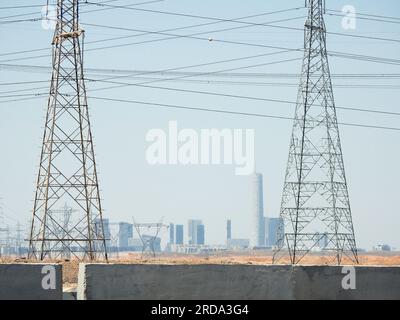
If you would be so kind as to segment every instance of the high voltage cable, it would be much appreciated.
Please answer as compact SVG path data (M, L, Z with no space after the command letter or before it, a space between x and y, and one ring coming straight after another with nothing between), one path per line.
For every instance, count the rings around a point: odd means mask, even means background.
M184 78L202 75L207 75L220 73L220 72L240 70L245 69L262 66L270 65L287 62L293 61L300 60L300 58L296 58L294 59L290 59L271 62L258 64L239 67L209 72L203 72L202 74L190 75L185 75L178 78ZM165 71L177 70L195 67L201 66L221 63L234 61L248 59L255 56L251 56L249 57L245 57L220 61L209 63L194 65L187 66L175 68L167 69ZM125 78L126 74L121 76L115 76L109 77L100 80L110 80L114 79ZM277 54L282 52L272 52L274 53L263 54L263 56L269 55L269 56ZM146 72L142 74L150 74L154 72ZM156 82L157 81L152 81L148 83ZM162 72L161 70L157 72ZM106 89L111 89L110 87ZM147 83L141 83L146 84ZM166 80L168 79L163 79ZM116 86L119 87L121 86Z
M233 27L215 30L198 32L192 34L184 35L170 34L165 31L152 31L117 27L86 23L86 25L90 26L107 28L137 32L141 32L140 34L129 36L125 36L113 38L99 40L88 42L87 44L99 43L109 41L135 37L151 34L156 34L165 36L169 36L168 38L154 39L137 42L120 44L111 45L87 49L86 51L95 51L99 50L112 49L129 46L163 41L184 38L189 38L199 40L210 41L210 38L198 37L195 36L206 34L228 31L246 28L252 26L247 26ZM0 63L15 61L27 60L46 57L50 57L49 53L44 55L33 56L3 60ZM33 52L49 50L48 48L42 48L29 51L30 50L0 54L0 56ZM261 46L259 45L223 40L213 40L219 42L252 46ZM193 25L175 28L166 30L176 30L174 31L190 28L197 27L205 24ZM302 18L304 17L297 17L293 18L283 19L270 22L268 23L274 23ZM274 46L262 45L263 48L281 49L281 47ZM290 51L296 50L297 51L302 49L285 48ZM239 19L243 19L247 17L236 18Z
M40 4L36 5L28 5L12 6L4 7L0 7L0 10L6 10L17 9L32 8L39 7L43 7L43 4Z
M259 44L226 40L200 37L196 36L198 35L207 34L225 31L229 31L235 29L244 28L242 27L236 27L197 33L193 34L185 35L180 35L163 32L151 31L118 27L112 26L108 26L96 24L92 24L86 23L92 26L123 30L127 31L142 32L157 34L166 36L170 36L168 38L156 39L138 42L107 46L88 49L87 51L99 50L116 48L129 46L133 45L149 43L173 39L184 38L207 41L211 41L215 42L247 46L264 48L287 49L285 50L303 51L303 49L297 49ZM400 60L396 59L392 59L372 56L368 56L358 55L347 53L328 51L328 55L333 56L363 61L367 61L386 64L400 64ZM1 62L8 62L7 61L0 61ZM7 60L10 61L15 61L13 60Z
M374 61L375 58L376 60L376 57L370 57L366 56L356 55L341 53L336 53L337 55L335 56L345 57L353 59L359 59L369 61ZM397 60L391 59L387 59L384 61L397 64ZM132 85L136 85L140 86L140 84L129 84ZM154 32L145 31L148 33L152 33ZM181 35L177 35L181 37L183 36ZM93 49L91 50L96 50L97 48ZM295 49L293 50L297 50L299 49ZM166 89L170 89L172 88L168 88ZM206 32L209 33L210 31ZM184 34L183 37L185 37ZM165 79L162 80L165 81ZM155 80L158 81L160 80ZM88 4L90 4L89 2ZM301 28L300 30L302 30ZM159 34L161 34L160 32ZM288 59L287 61L289 61Z
M291 49L276 46L264 45L260 45L251 43L208 38L202 37L197 37L200 35L229 31L251 27L249 26L245 26L233 27L215 30L198 32L186 35L169 33L165 32L157 31L153 31L138 29L120 27L96 24L86 23L86 25L91 26L110 29L128 31L139 32L149 34L155 34L164 36L168 36L170 38L154 39L140 42L102 47L93 48L86 50L88 51L120 47L139 44L148 43L173 39L186 38L198 40L218 42L225 43L242 45L259 47L276 49L280 49L293 50ZM274 23L291 20L303 18L305 17L295 17L282 20L273 21L267 23Z
M216 113L236 115L257 117L277 119L288 120L294 121L296 119L289 117L272 115L255 113L241 112L227 110L192 107L180 105L166 104L155 103L142 101L130 100L119 99L100 97L92 96L88 96L89 99L108 101L125 103L134 104L138 104L152 106L179 109L195 111L211 112ZM368 125L364 124L352 123L347 123L339 122L338 124L346 126L366 128L379 129L393 131L400 131L400 128L383 126ZM41 98L37 96L32 98L27 98L17 99L6 101L0 101L0 103L9 102L23 101Z
M372 56L368 56L355 54L345 53L341 52L329 51L327 55L331 56L354 60L371 62L385 64L396 65L400 65L400 60L396 59L392 59ZM86 51L91 51L96 50L113 48L153 42L166 40L178 38L191 38L199 40L210 41L209 38L198 37L190 35L180 35L172 34L167 34L172 36L171 38L150 40L140 42L108 46L89 49ZM304 51L304 49L299 49L266 45L233 41L224 40L216 39L212 41L219 42L239 45L243 45L256 47L269 48L284 49L288 51ZM49 55L39 55L30 57L18 58L5 60L1 60L0 63L23 60L40 58L45 57L49 57ZM146 31L135 29L124 28L120 27L102 26L108 28L112 28L128 30L136 32L143 32L157 34L161 34L166 35L167 33L159 32L155 31ZM202 33L202 34L206 33L219 32L215 30ZM95 26L101 26L100 24Z
M158 2L162 2L165 0L156 0L130 4L128 5L108 5L108 3L120 1L121 0L106 0L108 1L103 1L95 3L87 2L82 2L81 5L87 5L106 6L110 9L126 9L138 5L151 3ZM43 7L43 4L22 5L12 6L0 7L0 10L21 9L26 8ZM394 20L399 20L400 22L400 17L387 16L371 14L356 12L356 16L362 16L380 18ZM346 14L342 11L333 9L326 9L327 12L331 12L340 13L344 15ZM200 16L193 15L179 14L180 15L190 16L193 17L200 18ZM303 9L305 7L298 7L290 9L293 10ZM165 13L167 12L157 11L157 13ZM172 12L167 14L173 14ZM92 12L94 11L89 11Z
M297 61L302 60L301 58L293 58L291 59L282 60L276 61L256 64L233 68L225 69L214 71L205 72L194 75L189 75L181 76L173 78L168 78L161 80L163 81L167 81L171 80L188 78L201 76L203 75L207 75L216 74L224 72L241 70L246 69L257 67L277 64L281 63ZM115 76L102 79L100 80L111 80L115 79L126 78L126 74L121 76ZM155 80L146 82L139 83L142 84L147 84L157 82L159 82ZM115 86L112 88L122 87L125 85L117 85L119 86ZM111 90L111 87L106 88Z
M210 25L219 24L225 21L215 21L211 22L205 23L200 24L190 25L162 30L158 31L160 32L177 31L186 29L191 28L200 27ZM122 36L105 39L96 40L92 41L86 42L86 44L90 44L102 42L118 40L146 35L150 33L154 34L154 30L150 32L144 32L140 34L130 35L126 36ZM288 10L283 10L250 15L240 17L232 19L229 19L229 21L236 21L251 18L269 15L276 13L278 13L292 9L286 9ZM42 48L38 49L28 50L0 54L0 56L4 56L9 55L25 53L41 51L48 51L50 48Z
M154 89L192 93L208 95L226 97L232 98L252 100L279 103L294 105L298 104L293 101L284 100L280 99L274 99L258 97L229 94L212 92L174 88L167 87L153 86L144 85L138 84L126 83L111 81L105 81L90 79L86 80L97 82L102 82L115 84L119 84L127 86L136 86L145 88ZM392 115L400 116L400 112L395 112L375 110L363 108L350 107L336 106L335 109L341 109L350 111L354 111L379 114ZM315 104L315 106L326 107L323 105ZM101 90L105 90L107 88L101 88ZM90 91L96 91L95 89Z
M25 92L29 91L38 90L48 89L47 85L46 87L42 86L42 87L29 88L13 90L5 91L0 91L0 98L4 97L2 95L11 93L20 92Z
M31 13L27 13L12 15L10 16L0 17L0 19L6 19L23 16L36 15L39 13L37 12L29 12ZM135 3L128 6L133 6L149 4L153 3L162 2L166 0L153 0L151 1L150 1ZM79 13L81 14L86 13L99 12L97 11L111 10L115 8L101 8L103 9L88 10L84 10ZM111 0L102 2L100 3L105 3L119 1L121 0ZM42 7L44 7L44 5L39 5ZM83 6L86 3L82 3ZM43 17L39 18L42 19L42 18Z
M30 5L22 5L12 6L0 7L0 10L6 10L23 9L28 8L45 7L45 5L43 4L32 4ZM154 1L150 1L141 3L135 3L128 6L133 6L145 3L156 2L161 2L165 0L152 0ZM106 1L98 2L98 4L103 4L119 1L121 0L108 0ZM90 3L84 2L79 5L86 5Z
M15 18L18 17L32 15L37 14L37 12L30 12L32 13L27 13L19 14L8 16L4 16L0 17L0 20L3 19Z
M229 22L242 23L255 26L263 26L275 28L280 28L290 30L303 31L303 29L299 28L283 26L273 26L265 24L240 21L234 21L227 19L222 19L213 17L209 17L187 14L177 13L173 12L169 12L139 8L133 8L130 6L120 6L110 5L103 3L95 3L87 2L84 4L89 4L99 6L106 6L112 8L118 8L125 9L142 11L162 14L182 16L196 18ZM400 43L400 39L394 39L378 37L366 36L350 34L333 32L326 32L329 34L348 37L368 39L370 40L387 41L393 42ZM24 21L36 21L39 19L28 19ZM296 9L297 10L303 7L299 7L297 8L293 8L292 10ZM13 22L19 22L24 20L19 20L17 21L10 21Z
M193 18L213 20L224 21L227 19L225 19L189 14L178 13L176 12L171 12L156 10L139 8L135 8L124 6L120 6L87 2L88 4L100 6L120 8L123 9L139 11L153 13L169 15L188 17ZM344 36L348 37L361 38L373 40L383 41L387 41L400 43L400 39L394 39L377 37L373 37L357 35L353 35L345 33L329 32L325 32L328 34ZM255 26L263 26L267 27L280 28L289 30L304 31L304 29L300 28L281 26L271 26L263 24L257 23L248 22L240 21L233 21L234 23L249 24ZM304 7L298 7L297 10Z
M112 81L106 81L91 79L85 79L93 82L99 82L110 83L119 85L118 87L136 86L141 87L152 89L156 89L174 91L190 93L202 94L207 95L220 96L234 98L252 100L263 101L296 105L296 102L286 100L247 96L239 95L235 95L222 93L210 92L195 90L191 90L175 88L152 86L145 85L132 83L124 83ZM351 111L371 113L389 115L393 115L400 116L400 113L387 111L383 111L364 108L352 107L336 106L336 109L341 109ZM5 98L27 96L34 96L43 95L46 93L38 93L34 94L26 94L12 95L0 96L0 98ZM95 89L89 91L99 91L116 88L114 87L108 87ZM0 92L0 94L7 93L9 92ZM26 89L29 91L34 89ZM42 88L36 88L37 90ZM316 105L322 107L322 105Z
M164 81L173 80L192 77L205 75L216 74L228 71L232 71L240 69L243 69L251 67L260 66L260 64L256 64L258 65L254 65L236 68L227 69L210 72L206 72L202 73L185 75L181 77L148 81L147 82L134 84L120 83L116 86L95 89L94 91L104 90L136 85L137 86L143 86L146 84L160 81ZM339 108L356 111L360 111L385 114L398 115L398 114L391 112L365 109L361 110L357 108L341 107L337 107ZM124 74L123 76L111 77L101 80L87 79L90 81L103 82L107 82L112 83L106 79L122 78L126 77ZM243 96L239 98L245 98L257 100L262 100L266 101L279 102L274 100L264 98L244 97ZM285 62L290 61L297 60L299 59L290 59L288 60L278 61L267 63L267 64L273 64ZM190 92L188 90L184 90L168 88L164 88L167 90L184 91ZM209 93L201 92L205 94L216 95L220 95L217 93ZM293 104L293 102L284 101L283 103L289 103ZM201 93L197 91L190 91L193 93ZM162 87L153 87L158 89L162 89ZM238 97L240 96L235 96L229 95L232 97Z
M207 75L233 71L249 68L258 67L258 66L271 64L287 62L299 60L303 59L301 58L294 58L296 59L291 59L278 61L270 63L264 64L259 64L242 67L226 69L216 71L212 72L207 72L201 73L194 75L189 75L178 77L160 80L160 81L164 81L180 79L192 77L197 76ZM126 76L117 76L106 78L100 80L108 80L120 78L125 78L128 76L124 75ZM153 80L155 81L150 81L139 83L142 84L148 84L156 82L158 82L158 80ZM112 88L123 87L123 85L118 85L120 86L109 87L110 89ZM275 53L279 53L281 52L277 52Z
M234 58L223 60L198 64L169 68L161 70L140 73L135 75L147 75L152 74L155 72L161 72L174 71L192 68L208 66L218 64L251 59L257 57L266 56L270 56L288 52L286 49L281 51L277 51L263 54L243 57L238 58ZM281 63L293 61L302 59L300 58L293 59L277 61L259 64L250 65L246 66L220 70L208 72L203 72L195 76L203 75L207 75L216 74L229 71L233 71L251 68L259 66L263 66L271 64ZM114 76L105 78L100 80L111 80L125 78L130 76L128 75L122 75L118 76Z
M203 72L195 71L172 71L175 70L184 69L212 64L216 64L261 57L272 55L272 53L267 53L265 54L236 58L212 62L199 65L194 65L182 67L163 70L144 70L140 69L136 70L130 69L123 69L89 68L85 68L85 73L94 74L124 74L128 73L129 78L139 75L153 74L172 75L186 75L191 74L196 75ZM235 78L293 78L298 79L301 75L297 73L277 73L255 72L243 72L239 73L227 72L224 73L220 72L212 76ZM330 78L345 79L368 79L381 80L400 79L400 73L333 73ZM47 72L53 69L49 66L28 65L10 64L0 64L0 69L11 70L18 70L40 71ZM0 85L22 84L26 83L47 82L47 80L39 80L35 81L9 82L0 83Z
M88 98L98 100L117 102L133 104L137 104L151 106L179 109L195 111L211 112L216 113L228 114L235 115L248 116L268 118L286 120L290 120L294 121L295 119L291 117L271 115L267 114L253 113L232 111L228 110L214 109L187 106L171 104L165 104L134 100L130 100L110 98L92 96L88 96ZM396 131L400 131L400 128L370 125L354 123L343 123L341 122L337 124L346 126L367 128L380 129Z
M265 57L288 52L287 50L281 50L283 51L278 51L261 54L241 57L214 61L210 62L195 64L176 67L152 71L145 71L135 75L147 75L157 73L165 73L165 72L181 70L208 66L233 62L247 60L255 58ZM121 78L129 77L131 75L123 75L119 76L115 76L103 79L103 80L107 80ZM217 74L217 72L213 72L213 74Z
M396 24L400 24L400 21L396 21L386 20L371 18L361 17L357 16L357 19L369 21L380 22ZM327 13L327 15L332 16L342 17L346 17L346 15L345 14Z
M43 17L34 17L34 18L9 21L0 22L0 24L18 23L23 22L36 22L42 20L43 20ZM165 1L163 0L150 0L152 1L141 2L129 5L132 6L143 5L148 4ZM5 17L0 17L0 19L5 19L15 17L31 15L37 14L37 12L30 12L32 13L27 13L21 14ZM81 11L81 15L83 13L90 13L100 11L114 9L112 8L102 8L104 9L91 10ZM108 1L101 2L98 4L109 2L118 1L120 0L112 0ZM39 6L44 7L44 4ZM52 20L50 19L45 19L46 20ZM84 3L82 4L86 4L88 3Z
M400 64L400 60L396 59L392 59L372 56L361 55L341 52L329 51L327 55L349 59L364 61L374 62L379 63L396 65ZM140 32L144 32L167 35L172 37L166 39L183 38L189 38L206 41L210 41L210 38L199 37L192 35L179 35L162 32L153 32L151 31L118 27L99 25L91 24L95 26L124 30L129 31ZM217 42L232 44L249 46L274 49L281 49L289 51L299 51L303 52L305 49L288 48L286 47L274 46L242 42L217 39L212 39L212 41ZM148 43L158 41L162 41L162 39L157 39L155 40L151 40L133 43L110 46L88 49L87 51L112 48L121 47L138 44ZM197 33L197 35L218 32L217 30L212 31ZM0 61L0 62L8 62L6 61ZM237 27L237 29L241 27ZM227 28L231 30L231 28Z
M382 18L386 19L399 20L400 22L400 17L382 16L383 15L368 14L364 13L356 12L356 15L359 16L365 16L369 17ZM329 11L332 12L343 13L342 11L331 9L327 9L328 13Z
M141 101L118 99L95 97L91 96L90 98L94 99L98 99L110 101L123 102L127 102L141 104L146 104L160 106L172 107L182 109L186 109L204 111L210 111L214 112L232 114L241 115L258 116L272 118L277 118L291 120L295 120L292 118L262 114L249 113L232 111L228 110L214 109L209 109L193 107L185 107L174 105L154 103L150 103ZM291 104L295 105L295 102L273 99L259 98L242 96L234 95L220 94L204 92L196 92L197 93L208 94L231 97L249 99L273 102ZM1 101L0 99L0 103L20 101L28 100L36 98L40 98L48 93L38 93L34 94L24 94L4 96L1 98L10 98L30 96L35 96L31 98L26 98L13 100ZM336 109L341 109L353 111L362 112L376 113L388 115L395 115L399 116L400 113L380 111L376 110L365 109L346 107L336 107ZM367 125L363 124L349 123L338 123L342 125L362 127L371 128L393 130L400 131L400 128L396 128L384 126ZM185 90L183 91L190 92L195 92L191 91ZM91 92L96 90L90 90Z
M284 47L272 46L268 45L234 41L218 39L213 39L201 37L198 37L198 35L207 34L218 32L233 30L235 29L244 28L245 26L240 27L236 27L210 31L202 32L186 35L181 35L164 32L154 31L113 26L86 23L86 25L97 27L119 30L129 31L136 32L143 32L157 34L166 36L171 37L166 39L166 40L178 38L186 38L205 41L210 41L231 44L249 46L253 47L268 48L282 49L299 51L304 51L304 49L295 49ZM378 62L388 64L400 64L400 60L396 59L391 59L371 56L355 55L348 53L329 51L328 55L365 61ZM161 41L164 39L156 39L154 40L149 40L140 42L108 46L89 49L87 51L112 48L123 47L133 45ZM367 36L361 36L359 37L371 38ZM360 57L355 59L355 56ZM347 36L353 36L352 34ZM400 40L396 40L396 41L400 42ZM298 17L293 19L298 19Z
M16 20L4 21L5 22L1 21L0 20L0 25L10 24L14 23L27 22L35 22L43 20L40 16L39 18L23 19Z
M174 71L187 69L201 67L209 66L213 65L233 62L246 60L256 58L275 55L278 54L288 52L285 50L281 51L280 51L261 54L242 57L237 58L233 58L215 61L197 64L176 67L164 69L163 70L151 71L146 71L135 75L147 75L157 73L161 73L170 71ZM124 78L131 76L128 74L129 75L125 75L109 77L102 79L103 80L108 80ZM212 74L216 74L219 72L212 72Z
M270 56L282 53L287 51L279 51L275 52L257 55L242 57L238 58L234 58L223 60L205 63L200 64L183 66L156 71L157 72L164 72L169 71L186 69L190 68L207 66L217 64L230 62L250 59L252 58L264 56ZM226 69L217 71L202 73L205 74L216 74L223 71L228 70L237 70L249 68L258 66L262 66L279 63L290 61L299 60L299 58L295 58L297 59L292 59L280 61L265 63L230 69ZM109 80L123 78L128 77L125 75L121 76L117 76L109 77L101 80ZM151 71L149 72L145 72L142 74L151 74L155 71Z
M0 100L0 104L15 102L26 101L34 100L39 98L43 98L43 96L36 96L32 97L18 99L2 100ZM45 94L48 95L48 93Z
M257 86L264 87L262 86L273 87L298 87L298 83L278 82L271 82L249 81L227 80L196 79L177 79L172 82L177 82L191 84L202 84L206 85L213 84L219 85L240 86ZM341 84L335 83L334 86L335 89L362 89L391 90L395 90L400 89L400 85L384 84L380 85L356 84ZM130 76L129 79L133 79L150 81L155 80L162 82L163 78L146 77L134 76ZM39 82L33 81L31 82L26 82L21 84L35 84ZM27 91L34 90L34 87L29 89L23 89L23 91ZM91 74L90 72L86 72L86 75L91 75L95 76L97 74ZM48 86L44 87L36 88L37 89L47 89ZM7 83L0 84L0 86L7 86ZM38 81L47 83L51 81L46 80L44 81ZM13 91L7 91L10 92L17 92L22 90L15 90ZM13 84L18 86L18 83ZM5 92L2 91L0 94ZM91 80L87 78L89 81Z
M175 88L141 85L142 84L124 83L112 81L105 81L90 79L85 80L96 82L102 82L116 84L120 84L124 86L135 86L147 88L152 89L157 89L190 93L218 96L233 98L270 102L288 104L292 105L296 105L296 102L286 100L247 96L221 93L201 91L197 90L191 90ZM371 113L389 115L393 115L400 116L400 113L387 111L383 111L364 108L352 107L336 106L336 109L341 109L351 111ZM46 93L38 93L34 94L24 94L14 95L0 96L0 98L18 97L25 96L34 96L43 95ZM98 89L90 90L90 92L94 91L98 91L115 88L113 87L107 87ZM16 92L14 91L7 92L0 92L0 94ZM33 90L35 89L27 89L25 91ZM44 88L35 88L36 90ZM322 105L315 105L318 106L325 107Z
M39 96L48 95L48 92L44 92L44 93L25 94L8 95L2 96L0 97L3 98L9 98L22 97L35 96Z
M156 34L163 35L162 33L173 31L177 31L186 29L206 26L218 24L225 22L226 21L215 21L211 22L205 23L200 24L190 25L156 31L136 31L141 33L139 34L122 36L88 42L88 43L92 44L94 43L112 41L130 38L151 34ZM125 46L137 44L149 43L163 41L172 39L183 38L189 36L214 33L235 30L250 27L252 26L245 26L243 27L233 27L201 32L197 32L193 34L183 35L174 35L168 38L154 39L146 41L124 44L119 45L115 45L104 47L104 49L113 48L121 46ZM230 21L237 21L245 19L269 15L277 12L270 12L266 13L246 16L228 20ZM289 18L268 22L266 23L274 23L288 21L303 18L303 16L299 17ZM103 49L102 47L96 48L90 50ZM96 25L98 27L101 25ZM128 31L133 31L132 29ZM95 26L93 23L92 26Z
M40 80L38 81L31 81L15 82L6 82L0 83L0 86L19 85L30 84L33 84L43 82L51 82L47 80Z

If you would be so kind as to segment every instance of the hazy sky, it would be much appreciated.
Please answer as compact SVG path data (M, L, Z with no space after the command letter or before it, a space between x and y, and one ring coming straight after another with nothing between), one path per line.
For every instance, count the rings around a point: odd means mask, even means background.
M187 219L192 218L201 219L206 224L206 243L223 243L225 238L225 219L232 219L233 237L250 237L251 181L249 177L235 175L234 166L150 166L146 161L146 133L153 128L167 129L168 121L176 120L179 128L255 129L257 170L264 175L264 202L266 216L278 216L292 124L286 120L169 109L143 105L126 104L89 99L105 216L113 221L131 221L132 217L141 222L164 220L185 225L185 236L187 240ZM345 165L358 247L370 248L377 243L388 243L400 249L400 210L398 204L400 193L400 155L399 148L400 132L374 129L340 126ZM48 82L35 84L0 86L0 195L7 223L14 225L16 219L25 224L31 215L47 97L17 102L5 102L18 92L4 93L20 89L34 89L23 93L47 92ZM277 51L263 47L224 43L197 39L181 38L145 43L137 42L168 37L164 35L147 34L129 39L86 44L85 67L136 70L159 70L256 55ZM49 69L17 67L21 65L50 67L50 56L32 59L28 57L50 54L52 31L44 30L39 21L8 24L0 24L0 83L50 80ZM96 96L276 115L293 117L294 106L269 102L133 87L94 92L90 90L109 85L87 82L88 96ZM138 33L132 31L97 27L84 24L105 25L140 30L157 31L210 22L210 20L130 10L115 9L81 14L81 21L86 33L86 42ZM167 0L139 6L141 8L229 19L303 6L304 0L269 1L211 0L191 1L179 0ZM333 82L337 106L368 108L399 112L400 88L354 88L353 85L399 85L399 79L345 79L334 77ZM152 84L158 86L296 101L298 78L225 78L207 76L202 80L274 82L295 84L282 86L166 81ZM257 26L215 33L211 31L239 26L226 22L171 32L179 35L210 31L198 37L300 49L303 45L303 31ZM328 35L328 50L396 59L400 59L400 43ZM358 19L356 30L342 30L340 17L326 14L326 23L328 31L400 40L400 23L375 22ZM396 0L373 1L327 0L327 8L338 11L345 5L352 5L361 13L386 16L400 16L400 2ZM400 73L400 66L330 57L331 74L356 73L370 74L385 73ZM339 122L356 123L400 127L399 116L338 110ZM302 57L300 51L181 70L209 72ZM261 23L290 18L299 18L275 24L303 29L307 10L303 9L250 18L243 21ZM302 62L296 61L243 69L236 72L299 74ZM40 16L41 7L15 10L0 9L0 21ZM1 0L0 7L34 4L45 4L45 0ZM101 50L89 49L122 43L137 43L132 45ZM28 52L15 55L3 55L11 52L47 48L48 51ZM4 19L2 18L23 13L33 13L27 16ZM85 5L81 11L99 9L93 5ZM134 1L122 0L113 4L132 4ZM102 77L98 74L87 74L87 78ZM141 82L137 79L121 79L126 82Z

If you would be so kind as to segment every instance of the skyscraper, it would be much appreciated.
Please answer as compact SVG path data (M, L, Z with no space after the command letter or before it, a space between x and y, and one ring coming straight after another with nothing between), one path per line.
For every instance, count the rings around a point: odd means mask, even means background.
M111 246L111 235L109 219L107 218L103 218L102 220L98 218L97 217L94 221L94 229L95 235L99 235L103 234L104 236L105 243L107 248ZM99 245L99 243L96 244ZM100 245L102 245L101 242Z
M264 246L265 244L264 216L263 215L263 183L262 178L263 180L262 174L256 173L252 176L252 204L253 206L252 211L251 232L250 243L250 247L257 247Z
M169 228L169 239L170 237L169 242L170 244L174 244L175 243L175 239L174 234L175 236L174 224L172 223L170 223Z
M188 244L191 245L195 245L198 243L197 238L197 226L202 224L202 221L200 220L196 220L190 219L188 222Z
M178 245L183 245L184 241L183 242L184 234L184 226L182 225L175 225L175 233L176 231L175 238L175 244Z
M265 217L265 242L266 246L272 247L277 245L277 242L279 238L279 235L277 234L279 227L280 223L283 223L283 220L280 218L273 218Z
M201 224L197 225L197 234L196 245L204 245L205 243L205 231L204 224Z
M230 241L232 237L231 234L231 220L229 219L227 220L226 229L227 241L227 245L229 245L229 241Z
M127 250L129 246L129 238L132 238L133 236L133 224L128 223L124 222L120 222L119 224L118 243L119 250Z

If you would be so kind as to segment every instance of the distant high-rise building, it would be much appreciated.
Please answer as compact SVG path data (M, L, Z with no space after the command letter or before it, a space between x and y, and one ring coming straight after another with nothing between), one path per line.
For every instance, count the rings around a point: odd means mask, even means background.
M228 245L231 238L232 238L231 233L231 220L229 219L228 218L226 226L226 230L227 234L226 232L227 238L227 243Z
M170 244L174 244L175 242L175 235L174 224L172 223L170 223L169 228L169 242Z
M321 233L317 232L315 235L315 241L317 245L320 249L325 249L328 245L328 235L325 231L325 233Z
M252 176L252 194L253 202L251 228L250 247L260 247L265 245L265 230L264 225L263 202L263 183L262 178L263 180L262 174L256 173Z
M204 245L205 243L205 231L204 224L201 224L197 225L197 234L196 245Z
M197 226L202 224L202 221L200 220L196 220L190 219L188 222L188 244L190 245L194 245L198 244L197 237Z
M119 224L118 241L118 246L120 250L127 250L129 246L129 239L133 237L133 224L128 223L124 222L120 222Z
M111 245L111 234L109 220L108 218L102 218L102 224L100 219L95 219L94 221L96 236L95 234L94 238L98 238L102 236L103 234L106 241L106 247L110 247ZM95 246L96 244L100 245L99 241L95 241ZM103 226L103 231L102 229Z
M273 218L265 217L265 224L264 222L265 228L265 242L266 246L272 247L276 245L279 238L277 233L279 228L278 228L281 223L284 221L280 218Z
M184 226L182 225L175 225L175 233L176 231L175 238L175 244L178 245L183 245L184 243Z

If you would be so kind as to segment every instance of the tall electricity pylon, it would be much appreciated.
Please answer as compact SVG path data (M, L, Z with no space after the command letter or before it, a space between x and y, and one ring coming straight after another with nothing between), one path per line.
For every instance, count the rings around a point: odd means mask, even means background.
M308 18L305 24L304 51L304 56L288 160L280 212L281 224L277 231L278 243L274 255L274 263L280 260L287 248L292 265L300 262L304 256L315 249L330 252L336 264L341 264L343 256L347 256L354 263L358 263L357 252L340 139L326 47L326 30L323 16L325 12L324 0L307 0Z
M83 72L83 53L81 49L81 40L85 32L79 27L79 5L78 0L57 0L57 19L55 32L53 40L53 70L44 133L43 141L29 241L29 257L42 260L46 258L58 258L65 254L66 247L70 252L72 257L88 260L101 259L107 259L106 242L104 231L95 157L92 138ZM66 230L62 217L57 216L55 209L65 203L69 203L74 210Z

